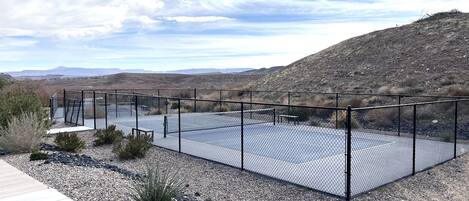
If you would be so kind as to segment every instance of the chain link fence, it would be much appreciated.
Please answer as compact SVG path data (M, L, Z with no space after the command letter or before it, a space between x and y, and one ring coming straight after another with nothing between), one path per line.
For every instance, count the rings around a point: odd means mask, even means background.
M224 100L224 96L233 96L218 90L218 99L216 92L193 89L185 91L185 95L163 94L162 90L142 91L135 90L128 93L121 93L97 91L65 92L66 118L71 123L81 121L97 129L113 125L127 133L151 133L154 145L209 160L313 189L346 199L350 199L378 187L442 163L466 152L469 148L469 100L424 97L431 102L410 103L404 104L401 97L380 97L373 95L362 95L353 98L375 104L382 104L386 106L367 106L347 97L329 93L327 97L314 97L328 103L323 106L296 105L288 102L295 99L294 93L281 97L282 101L268 103L256 102L250 92L227 91L231 93L238 93L239 100ZM85 112L75 113L81 110Z

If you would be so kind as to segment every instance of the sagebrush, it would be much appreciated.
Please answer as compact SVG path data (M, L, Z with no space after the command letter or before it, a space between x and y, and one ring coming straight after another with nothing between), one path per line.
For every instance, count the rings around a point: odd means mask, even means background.
M159 166L153 167L148 166L145 174L141 180L137 180L134 182L133 189L132 200L137 201L168 201L177 200L182 196L183 184L182 180L176 174L172 174L168 171L161 171Z
M82 149L85 148L85 142L79 137L77 133L73 132L71 133L58 133L54 141L56 143L60 150L70 152L78 152Z
M141 158L145 157L146 153L149 149L151 146L151 136L149 135L137 135L132 134L128 135L127 140L124 140L116 144L113 150L114 153L116 153L119 159L124 160L132 159Z
M10 152L15 153L20 153L31 152L38 149L43 140L43 137L47 134L47 129L45 123L39 119L38 115L31 113L24 113L13 117L7 124L7 125L0 129L0 147Z
M109 144L113 144L121 141L123 137L124 133L120 130L116 130L116 126L114 125L109 125L107 128L103 129L98 129L94 135L97 139L93 141L95 146L99 146Z

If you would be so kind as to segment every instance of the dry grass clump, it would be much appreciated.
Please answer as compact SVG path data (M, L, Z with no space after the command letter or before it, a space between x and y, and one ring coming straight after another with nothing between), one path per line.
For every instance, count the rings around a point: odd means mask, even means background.
M163 113L161 111L160 108L156 107L151 107L148 112L145 113L145 115L159 115Z
M132 189L133 193L131 197L133 201L161 201L184 200L179 198L183 195L183 183L181 179L176 174L172 174L168 171L161 171L159 166L153 167L147 166L146 172L143 176L142 180L136 180L134 184Z
M375 126L382 127L388 127L393 126L395 121L397 121L398 115L398 108L389 108L385 109L375 109L369 110L366 114L367 120L372 124Z
M337 120L336 122L336 117L335 113L334 113L330 116L329 121L331 124L335 125L337 121L338 128L346 128L347 116L347 112L345 111L338 111ZM361 125L358 120L356 112L352 112L351 117L351 127L354 128L361 128Z
M446 89L446 93L445 94L449 96L469 96L469 87L465 86L457 85L453 85Z
M41 119L39 119L37 114L32 113L24 113L14 117L8 122L7 126L0 129L0 146L1 148L13 153L20 153L31 152L39 149L39 146L42 142L43 138L46 134L46 127Z

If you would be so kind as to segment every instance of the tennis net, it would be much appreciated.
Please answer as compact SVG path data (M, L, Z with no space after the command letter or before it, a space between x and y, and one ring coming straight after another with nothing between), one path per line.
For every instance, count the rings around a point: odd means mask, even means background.
M167 115L164 116L164 131L166 134L177 133L179 132L179 121L181 125L181 132L197 131L202 130L218 129L223 128L236 127L241 126L241 118L243 113L243 125L263 124L268 123L275 123L275 108L266 108L264 109L259 109L239 111L218 112L196 113L181 113L180 120L177 114Z

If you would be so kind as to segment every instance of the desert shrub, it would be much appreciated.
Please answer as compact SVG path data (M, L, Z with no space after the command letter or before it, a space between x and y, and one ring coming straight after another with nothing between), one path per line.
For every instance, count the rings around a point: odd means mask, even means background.
M448 132L444 133L441 135L441 140L445 142L453 142L454 140L454 133Z
M145 115L158 115L162 114L161 110L159 108L155 107L151 107L148 112L145 113Z
M347 118L346 111L339 111L337 116L337 120L336 122L336 117L335 113L332 114L329 119L329 122L334 125L337 123L339 129L340 128L345 128L346 126L346 122ZM354 128L360 128L361 126L361 125L358 120L356 112L352 112L351 119L351 127Z
M181 98L194 98L192 97L193 95L193 94L189 92L181 92L177 94L176 93L176 97Z
M30 156L30 161L43 160L49 159L48 158L48 154L44 152L38 151L33 151Z
M389 127L394 125L394 121L397 120L398 116L398 108L389 108L387 109L373 109L368 111L367 114L367 120L374 125L380 127Z
M168 171L160 171L159 166L153 167L148 166L145 174L141 180L135 180L132 190L133 188L132 200L137 201L165 201L180 200L178 199L182 194L182 187L183 182L177 176L177 174L172 174Z
M108 144L112 144L117 143L121 141L123 137L123 132L120 130L116 130L116 126L114 125L110 125L105 129L101 129L97 130L95 134L93 135L98 139L94 140L94 144L95 146L99 146Z
M13 153L19 153L30 152L38 149L41 142L46 134L46 127L42 121L37 117L39 116L32 113L24 113L14 117L8 122L6 126L0 129L0 146L1 148Z
M84 113L85 119L90 119L94 118L94 112L93 105L91 104L85 104L84 109L85 107L85 111ZM102 107L96 107L96 118L105 118L105 110L104 106Z
M307 121L313 113L312 114L312 109L306 108L292 107L288 113L288 115L291 115L298 116L298 120L301 121Z
M196 106L197 108L197 112L209 112L214 111L215 107L218 105L212 102L202 101L198 101Z
M116 153L119 159L124 160L140 158L143 158L146 154L146 153L151 146L151 136L149 135L136 135L133 134L129 135L127 140L121 142L116 144L113 150L114 153Z
M467 87L456 85L458 86L452 86L448 88L446 94L450 96L469 96L469 87Z
M347 98L349 99L344 99L340 101L339 100L340 104L340 105L344 107L349 105L353 107L358 107L367 106L363 104L363 99L361 98Z
M178 102L172 102L170 106L170 109L178 109L179 105Z
M187 104L184 104L183 106L182 104L182 108L188 111L192 111L193 110L193 106Z
M221 106L218 104L216 104L214 110L216 112L225 112L229 111L229 108L225 105L222 104Z
M37 116L37 121L46 122L47 120L47 115L42 108L42 105L40 99L35 92L21 85L15 84L13 85L9 85L0 91L0 126L3 127L7 126L8 123L12 117L17 116L23 113L31 113Z
M85 147L85 142L77 135L79 134L72 132L74 133L58 133L54 141L56 143L60 150L70 152L78 152Z

